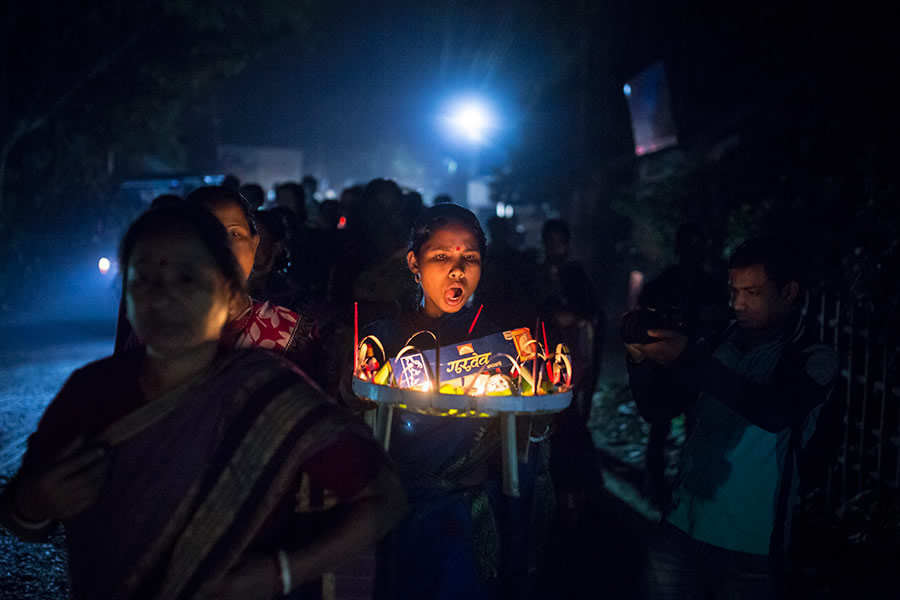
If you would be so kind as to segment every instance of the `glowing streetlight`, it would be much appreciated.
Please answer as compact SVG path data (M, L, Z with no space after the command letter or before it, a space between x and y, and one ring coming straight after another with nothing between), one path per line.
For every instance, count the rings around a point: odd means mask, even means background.
M475 144L482 144L486 142L488 134L497 128L497 119L490 105L482 99L471 97L455 101L444 118L449 133L462 137L469 142Z
M111 262L107 257L102 257L98 262L98 268L100 272L104 275L108 273L111 267Z

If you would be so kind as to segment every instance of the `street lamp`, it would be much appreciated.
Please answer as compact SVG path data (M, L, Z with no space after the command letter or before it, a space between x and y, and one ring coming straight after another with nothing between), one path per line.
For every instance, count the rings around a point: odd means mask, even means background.
M482 145L487 142L489 134L497 128L497 119L493 110L489 103L479 97L467 97L457 99L450 104L447 112L443 119L446 128L449 134L455 137L461 137L470 144L477 145Z

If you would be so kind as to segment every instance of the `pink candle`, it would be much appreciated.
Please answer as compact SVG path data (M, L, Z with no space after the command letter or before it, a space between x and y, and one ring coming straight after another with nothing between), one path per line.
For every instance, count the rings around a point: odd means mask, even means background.
M354 302L354 345L353 349L354 355L354 376L357 372L359 367L359 349L358 347L359 343L358 318L358 302Z
M549 358L549 347L547 341L546 331L545 326L543 321L541 321L541 327L543 336L545 355ZM549 379L552 381L552 371L551 364L549 360L545 362Z
M481 311L483 308L483 304L481 304L468 330L467 334L467 338L472 332L480 315Z
M537 374L538 354L538 347L536 338L538 326L538 321L536 321L534 331L534 340L535 342L534 347L533 370L533 394L537 396L538 388Z

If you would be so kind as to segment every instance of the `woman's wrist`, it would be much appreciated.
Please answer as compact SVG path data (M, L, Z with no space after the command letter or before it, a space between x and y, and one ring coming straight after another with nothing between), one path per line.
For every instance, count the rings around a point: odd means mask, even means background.
M32 531L36 531L44 529L53 522L53 518L34 511L38 504L34 502L22 502L21 493L20 482L14 480L7 488L3 495L2 505L8 517L16 525L21 528ZM28 506L27 510L22 508L23 504Z

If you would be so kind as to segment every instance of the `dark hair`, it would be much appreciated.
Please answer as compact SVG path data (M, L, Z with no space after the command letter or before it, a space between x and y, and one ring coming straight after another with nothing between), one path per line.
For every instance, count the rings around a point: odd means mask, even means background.
M253 210L259 210L265 203L266 197L266 193L262 186L256 183L245 183L238 188L238 192L245 197Z
M551 235L558 235L564 238L567 243L570 239L570 230L566 222L561 219L549 219L544 224L542 228L542 240L545 244L549 239Z
M271 209L269 210L260 211L256 214L259 223L272 241L279 242L283 242L288 236L287 227L285 221L284 209L280 210Z
M425 209L416 218L409 235L408 250L417 255L423 244L427 242L437 230L451 223L457 223L469 229L476 239L483 260L486 255L486 237L476 216L469 210L459 205L453 204L438 204Z
M208 211L198 206L183 205L179 206L164 206L150 209L137 218L128 229L119 246L119 260L124 290L126 282L128 265L137 242L152 237L163 232L175 230L180 232L186 230L194 235L211 254L218 269L234 292L242 292L245 286L243 273L232 250L227 231L218 219Z
M248 223L250 234L253 236L259 235L254 216L254 213L249 202L241 193L236 190L221 186L205 186L194 189L185 198L185 204L210 209L225 204L232 203L239 207L243 212Z
M275 187L276 197L276 201L280 201L277 197L283 190L294 196L296 200L294 207L284 207L294 212L299 225L303 225L306 221L308 217L306 207L307 198L305 189L301 184L294 182L285 182L279 184Z
M176 194L166 193L158 196L153 199L150 205L150 208L156 208L164 206L176 206L181 205L184 201L182 197Z
M764 268L769 279L773 281L779 290L792 281L800 283L802 276L801 264L797 249L783 239L765 236L761 236L747 240L738 246L731 254L728 265L728 269L742 268L759 265Z

